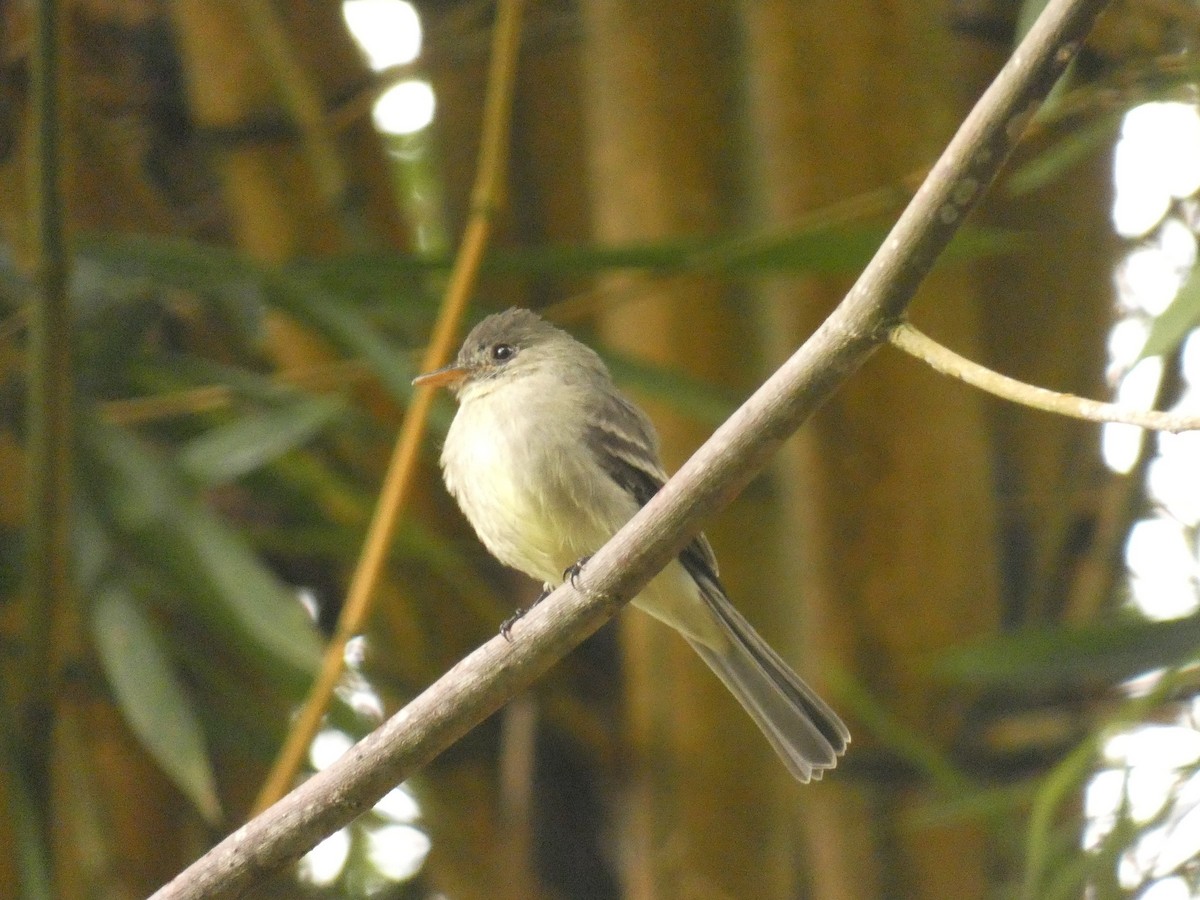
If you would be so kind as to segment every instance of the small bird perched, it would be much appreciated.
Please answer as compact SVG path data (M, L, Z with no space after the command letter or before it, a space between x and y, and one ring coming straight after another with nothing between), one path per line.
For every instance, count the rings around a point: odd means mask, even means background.
M446 485L488 550L501 562L543 582L547 592L613 536L665 483L667 476L660 461L657 435L648 417L618 391L598 354L527 309L511 309L485 318L469 333L453 364L418 377L414 384L450 387L460 404L440 455ZM793 775L803 783L834 767L851 737L841 719L783 661L731 604L718 580L716 559L706 538L700 534L631 602L680 632L749 713Z

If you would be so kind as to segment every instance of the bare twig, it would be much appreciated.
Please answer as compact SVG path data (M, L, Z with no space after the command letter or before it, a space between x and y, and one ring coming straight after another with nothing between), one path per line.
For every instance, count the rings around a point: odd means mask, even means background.
M260 812L281 797L295 780L306 752L316 734L343 670L346 643L361 631L369 615L371 602L401 512L407 500L434 392L427 388L416 392L401 429L345 603L335 631L325 651L320 672L255 803L254 812ZM502 0L499 6L471 215L423 364L424 371L439 367L449 359L491 234L494 213L501 202L507 164L509 123L520 36L521 0Z
M1200 417L1155 411L1134 410L1114 404L1097 401L1028 384L998 373L955 353L927 336L907 322L894 326L887 338L892 345L925 362L939 372L961 380L988 393L1024 406L1087 421L1121 423L1158 431L1178 432L1200 429Z
M232 406L242 396L235 388L224 384L212 384L148 396L106 401L100 405L106 421L125 426L130 426L195 415ZM367 366L360 360L338 360L329 362L276 371L271 380L280 387L287 386L311 392L342 390L371 380L373 376Z
M999 76L974 109L849 295L806 343L713 435L665 486L587 565L574 587L566 583L522 619L512 644L497 636L471 654L333 765L317 774L274 807L232 834L155 895L157 899L238 897L264 875L299 857L322 837L343 826L530 683L611 616L699 531L703 518L727 502L763 467L782 442L867 359L901 318L917 286L1018 139L1026 122L1072 57L1103 4L1102 0L1052 0Z

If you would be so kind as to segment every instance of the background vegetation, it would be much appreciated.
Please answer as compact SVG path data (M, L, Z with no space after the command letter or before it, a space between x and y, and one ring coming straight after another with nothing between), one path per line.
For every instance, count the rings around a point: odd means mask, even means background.
M470 204L494 9L483 2L418 2L427 38L418 67L439 101L432 127L416 136L381 138L369 117L374 96L401 72L372 73L347 31L338 2L77 0L62 9L62 125L71 315L48 339L69 362L73 403L52 422L30 386L44 238L28 226L38 202L30 8L4 7L0 305L0 881L29 897L137 897L149 893L246 817L309 683L340 607ZM261 896L634 897L938 897L1118 895L1120 865L1143 833L1186 811L1122 814L1093 851L1083 852L1084 790L1114 723L1173 720L1192 703L1197 618L1145 624L1125 611L1124 536L1145 506L1140 470L1121 478L1102 466L1097 428L1003 405L882 351L710 528L727 585L745 613L844 713L856 737L841 767L820 785L794 785L749 721L676 636L632 612L599 633L544 682L411 781L414 809L370 812L350 831L347 861L324 883L310 866L262 888ZM658 423L674 466L831 310L973 100L1004 61L1027 9L1011 3L542 0L526 10L513 117L509 187L472 316L513 304L535 306L595 343ZM1197 16L1188 3L1116 3L1021 154L913 309L921 328L971 357L1033 384L1103 398L1115 266L1123 249L1110 224L1113 144L1124 109L1149 98L1191 98ZM537 589L487 558L442 490L434 459L452 407L437 406L421 472L326 730L360 736L487 636ZM70 503L57 548L32 486L53 462L35 451L55 428L73 432ZM428 854L413 878L389 870L379 836L400 824L428 836ZM1177 344L1195 315L1184 309L1169 350L1162 402L1180 386ZM1172 674L1132 701L1120 684L1168 666ZM50 592L35 588L37 567L65 575ZM1190 857L1162 875L1200 878Z

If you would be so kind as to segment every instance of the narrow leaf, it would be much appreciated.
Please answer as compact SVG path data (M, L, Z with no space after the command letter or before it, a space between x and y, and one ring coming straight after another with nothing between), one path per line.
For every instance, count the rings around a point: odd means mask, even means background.
M1174 666L1195 658L1200 654L1200 614L1176 620L1155 622L1133 619L1074 628L1045 628L1008 635L947 654L936 665L936 671L945 678L977 686L1059 688L1090 683L1116 683L1155 669Z
M191 564L176 573L180 578L191 576L202 580L206 589L233 615L235 625L255 644L277 661L285 664L295 672L310 675L316 670L320 656L320 644L313 627L295 596L264 566L241 537L201 506L197 505L183 518L179 530Z
M604 359L616 379L626 385L661 401L678 411L708 424L719 425L737 408L738 400L735 394L726 388L693 378L677 370L652 364L628 356L605 351Z
M80 431L99 470L90 481L107 514L129 545L187 601L189 612L207 621L262 671L301 691L319 663L320 643L313 626L293 594L260 561L244 538L186 490L182 475L125 429L94 421Z
M128 279L143 279L159 284L171 284L188 290L225 288L236 283L252 283L258 271L256 264L228 249L179 238L145 235L97 235L80 237L79 246L81 265L93 265L107 276Z
M1024 163L1006 179L1003 185L1005 191L1009 196L1018 197L1047 186L1061 179L1073 169L1111 146L1120 124L1120 114L1103 116L1090 123L1068 129L1057 139L1035 156Z
M622 269L750 275L783 272L844 274L858 271L868 261L888 231L882 221L843 221L822 221L785 231L725 234L710 238L684 237L654 243L553 245L518 248L493 248L482 263L484 273L573 277ZM429 305L414 286L425 273L449 271L455 259L449 254L417 254L359 255L298 262L282 270L266 267L220 248L171 238L90 236L79 241L84 259L116 277L141 278L189 289L225 289L243 282L269 290L284 288L283 303L308 305L310 298L350 295L397 296L397 292ZM952 243L952 255L958 258L1011 251L1018 241L1011 231L970 225ZM345 310L347 304L324 304Z
M182 469L201 485L211 486L227 483L258 469L288 452L306 444L342 414L345 410L345 403L337 397L308 397L260 413L246 415L225 426L214 428L184 445L177 456Z
M1140 358L1164 355L1174 350L1200 322L1200 266L1194 267L1190 274L1171 303L1153 322Z
M315 328L337 345L366 361L393 395L404 402L411 396L411 378L417 374L407 356L392 343L359 311L343 303L331 302L332 294L323 288L319 279L307 276L308 267L294 267L286 271L264 266L222 248L179 239L144 236L91 236L80 239L79 245L83 260L100 267L115 277L148 279L154 283L172 285L188 290L225 290L249 287L262 291L265 300L278 306Z
M164 641L140 606L120 587L111 585L100 590L91 606L91 622L98 655L123 715L142 745L168 776L209 822L216 823L222 814L201 729L185 691L164 648Z
M401 403L407 404L413 392L411 381L418 373L408 351L387 339L376 325L361 311L345 304L331 302L331 297L317 287L297 277L280 273L271 273L266 279L268 301L321 332L326 338L349 353L360 358L370 366L385 388Z
M0 792L0 807L9 836L6 849L16 873L21 900L53 900L51 855L47 842L51 829L49 819L49 805L34 787L27 763L18 746L21 729L16 712L8 703L4 692L0 690L0 765L4 765L4 790Z

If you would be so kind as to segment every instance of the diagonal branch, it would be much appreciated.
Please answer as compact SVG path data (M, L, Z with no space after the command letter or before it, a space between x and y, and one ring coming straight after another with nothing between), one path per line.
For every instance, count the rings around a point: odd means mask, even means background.
M340 759L228 837L153 896L152 900L238 897L266 875L295 860L326 835L349 822L537 678L611 616L700 530L702 520L745 486L793 431L887 339L888 332L901 318L917 286L1000 167L1038 105L1071 59L1104 3L1100 0L1052 0L997 78L973 110L849 295L809 340L712 436L667 484L587 565L574 587L566 583L522 619L513 644L497 636L465 658L438 681Z

